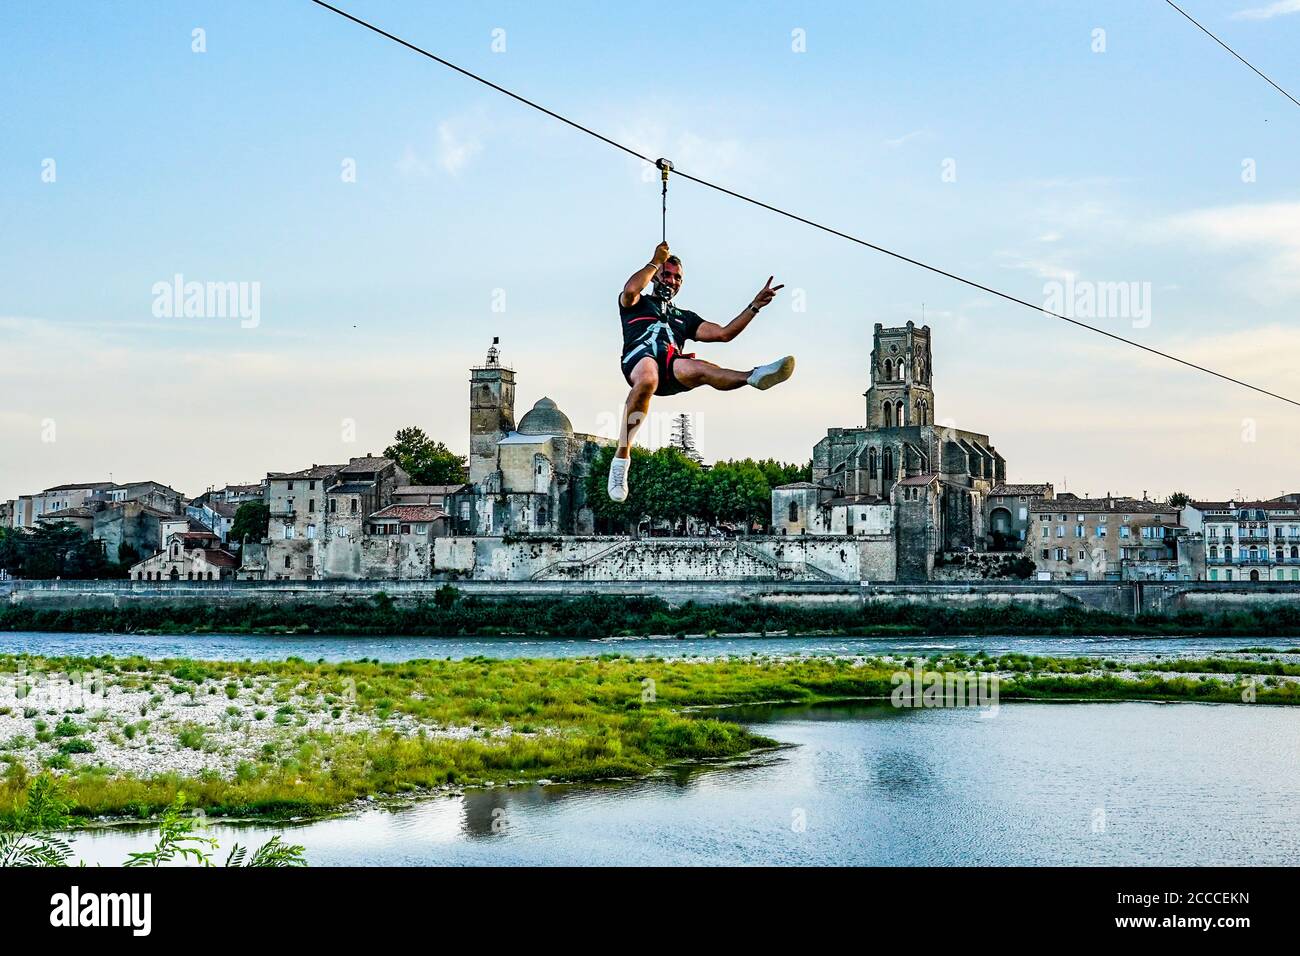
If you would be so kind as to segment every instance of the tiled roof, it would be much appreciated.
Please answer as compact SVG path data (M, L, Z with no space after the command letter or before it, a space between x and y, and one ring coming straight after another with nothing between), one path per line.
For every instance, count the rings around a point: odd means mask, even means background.
M938 476L934 474L928 474L904 478L897 482L898 485L907 486L922 486L927 485L937 480Z
M999 484L988 493L993 496L1018 496L1025 495L1037 497L1041 497L1049 486L1049 484Z
M421 486L411 485L398 487L394 493L399 496L408 495L443 495L452 494L465 487L464 483L451 485L429 485Z
M254 484L234 485L227 485L222 491L228 494L247 494L260 492L263 489L261 483L252 483Z
M394 464L393 460L383 457L362 457L350 460L348 464L340 468L341 473L370 472L381 470L390 465Z
M368 482L348 481L333 486L328 489L328 494L361 494L375 490L375 482Z
M1045 513L1114 513L1135 514L1144 513L1177 514L1180 508L1162 502L1116 497L1097 499L1075 498L1059 499L1033 499L1028 510Z
M93 518L93 513L90 509L83 507L72 507L74 508L59 509L47 512L37 517L37 520L46 521L63 519L82 518Z
M88 489L101 490L114 487L113 482L92 482L88 483L72 483L59 485L44 489L44 493Z
M209 564L220 567L236 568L239 564L238 559L232 554L223 550L215 549L203 549L202 552L204 558Z
M275 480L297 480L320 479L330 477L342 470L346 466L334 464L336 465L314 465L309 468L289 473L280 473L272 472L268 474L268 478Z
M1192 501L1191 505L1201 511L1213 510L1222 511L1256 510L1275 511L1295 511L1300 505L1296 503L1276 500L1267 501L1250 501L1218 502Z
M412 505L392 504L370 515L370 519L392 519L403 521L428 522L447 517L446 512L439 508L425 505Z

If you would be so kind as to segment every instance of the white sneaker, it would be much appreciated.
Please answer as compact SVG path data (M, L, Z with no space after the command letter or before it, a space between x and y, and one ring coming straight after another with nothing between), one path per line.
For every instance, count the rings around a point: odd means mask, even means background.
M626 500L629 492L628 485L628 474L630 466L630 458L624 458L616 456L612 459L608 477L607 490L610 499L616 502L622 502Z
M754 369L747 380L749 385L761 390L765 390L790 378L793 373L795 365L795 360L793 356L787 356Z

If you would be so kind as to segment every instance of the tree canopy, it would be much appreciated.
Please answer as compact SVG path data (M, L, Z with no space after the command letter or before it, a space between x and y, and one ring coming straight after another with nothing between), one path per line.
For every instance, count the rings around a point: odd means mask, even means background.
M652 452L633 446L628 500L617 504L608 497L606 479L614 448L604 448L587 479L587 500L599 524L612 530L632 528L644 517L676 523L691 517L711 523L769 524L772 487L811 477L811 463L801 466L780 463L772 459L725 461L706 468L691 459L680 449L671 445Z
M441 441L434 442L420 427L411 426L399 429L392 444L385 449L384 455L394 460L409 475L412 485L451 485L464 483L468 478L466 457L454 453Z
M90 538L72 524L57 523L52 525L43 525L32 530L0 529L0 566L14 576L32 579L82 579L118 577L125 573L125 568L107 559L103 542Z
M245 537L254 542L261 542L267 538L270 513L269 505L260 499L242 502L238 507L230 530L227 536L231 542L242 542Z

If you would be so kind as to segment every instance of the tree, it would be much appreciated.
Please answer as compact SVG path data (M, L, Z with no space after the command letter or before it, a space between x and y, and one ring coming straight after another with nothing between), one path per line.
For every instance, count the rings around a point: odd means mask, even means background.
M1169 505L1173 507L1180 508L1184 507L1191 502L1191 497L1186 493L1179 491L1170 495L1168 501Z
M757 520L766 528L770 517L771 501L771 486L759 465L751 459L719 462L708 471L706 499L708 515L718 521L742 522L747 530L752 521Z
M441 441L435 442L420 428L412 426L397 430L393 444L385 448L384 455L394 460L409 476L413 485L452 485L464 483L468 478L466 457L454 453Z
M76 578L83 579L111 577L121 573L118 566L107 560L103 541L87 537L81 530L67 522L60 522L27 531L9 530L0 541L0 565L13 575L31 579Z
M263 500L252 500L241 503L236 511L228 537L230 541L241 542L246 538L259 543L267 538L270 515L269 505Z

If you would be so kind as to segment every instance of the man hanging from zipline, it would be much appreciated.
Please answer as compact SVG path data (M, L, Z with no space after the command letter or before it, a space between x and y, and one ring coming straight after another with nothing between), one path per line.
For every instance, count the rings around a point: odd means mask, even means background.
M726 369L681 351L687 339L703 342L729 342L741 333L764 306L769 304L783 285L772 286L772 277L741 313L724 326L703 320L699 315L671 304L682 283L682 262L670 253L666 240L658 245L651 261L629 277L618 300L623 332L622 372L631 388L626 401L618 448L610 466L607 492L613 501L627 500L631 445L635 432L647 416L652 395L668 396L706 385L725 391L748 385L764 390L790 378L796 361L791 355L747 371ZM644 295L645 287L653 280L653 293Z

